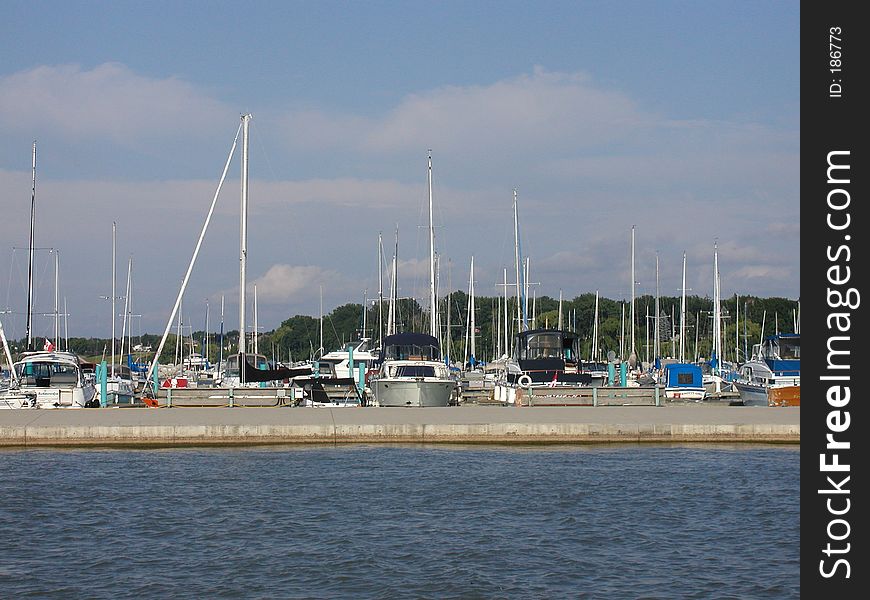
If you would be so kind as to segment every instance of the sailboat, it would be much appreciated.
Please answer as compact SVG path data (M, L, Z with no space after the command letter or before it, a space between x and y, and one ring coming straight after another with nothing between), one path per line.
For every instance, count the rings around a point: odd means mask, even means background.
M442 360L440 344L437 335L437 304L435 282L435 255L432 190L432 161L430 152L428 158L428 178L429 240L430 259L429 312L430 329L428 334L408 332L388 335L383 339L380 356L381 364L379 371L370 383L375 401L378 406L425 407L448 406L453 400L457 387L457 382L450 374L447 364Z
M116 223L112 222L112 265L111 306L111 316L112 320L111 327L111 352L109 370L106 379L106 399L101 398L101 385L96 392L96 399L101 405L112 406L131 405L134 401L135 384L132 378L132 374L128 366L116 363L115 345L116 307ZM122 331L122 343L124 335Z
M245 312L247 299L246 294L248 175L248 150L249 126L252 115L244 114L224 167L220 180L176 299L148 374L148 381L152 379L174 319L179 310L183 296L215 207L219 195L238 143L239 132L242 135L241 186L240 248L239 286L240 290L239 315L239 340L238 353L227 357L219 382L222 387L242 387L259 386L261 382L287 381L298 375L309 374L310 368L290 369L283 367L272 369L259 367L268 365L264 355L247 353ZM152 391L156 396L156 389Z
M81 408L93 406L95 390L93 381L85 375L81 362L75 353L55 351L55 344L59 343L57 329L57 309L55 313L55 342L46 339L41 351L34 349L32 324L33 310L33 275L36 187L36 161L37 155L36 142L32 144L32 185L26 333L27 349L17 361L13 362L6 338L1 325L0 330L6 360L10 365L9 381L0 390L0 409L14 409Z

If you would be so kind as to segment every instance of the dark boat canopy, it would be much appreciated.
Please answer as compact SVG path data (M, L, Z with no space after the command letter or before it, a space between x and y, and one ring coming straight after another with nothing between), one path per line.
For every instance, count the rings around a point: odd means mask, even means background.
M578 359L578 342L579 336L574 332L552 329L535 329L517 333L514 351L514 357L518 360L533 360L551 358L557 358L574 362Z
M422 360L440 360L440 345L438 339L428 334L406 332L388 336L383 339L383 346L381 350L380 359L401 360L413 359Z

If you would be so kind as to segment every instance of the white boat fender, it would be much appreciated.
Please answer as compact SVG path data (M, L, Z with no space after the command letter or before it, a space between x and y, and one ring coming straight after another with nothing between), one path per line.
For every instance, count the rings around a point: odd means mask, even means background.
M517 384L522 387L529 388L532 382L531 377L527 374L522 374L517 380Z

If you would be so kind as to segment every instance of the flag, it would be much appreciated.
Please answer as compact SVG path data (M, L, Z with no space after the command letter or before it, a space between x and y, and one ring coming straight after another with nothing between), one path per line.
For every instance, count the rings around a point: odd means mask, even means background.
M552 380L549 384L549 387L555 387L556 384L558 380L557 378L558 374L558 371L554 371L554 375Z
M48 339L46 339L44 345L44 351L50 352L54 351L54 344Z

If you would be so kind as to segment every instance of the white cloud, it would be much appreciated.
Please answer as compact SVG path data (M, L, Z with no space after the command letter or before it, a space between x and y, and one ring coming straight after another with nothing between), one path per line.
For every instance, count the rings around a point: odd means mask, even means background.
M120 63L105 63L88 70L76 65L42 66L0 78L0 127L6 130L43 131L86 139L109 139L126 145L131 139L200 131L233 114L224 105L193 85L175 77L158 79L137 74Z
M335 288L335 282L343 280L337 273L323 269L318 266L299 266L283 264L274 264L261 276L249 282L249 293L253 293L253 287L256 286L258 302L265 304L275 304L308 300L318 297L320 286Z

